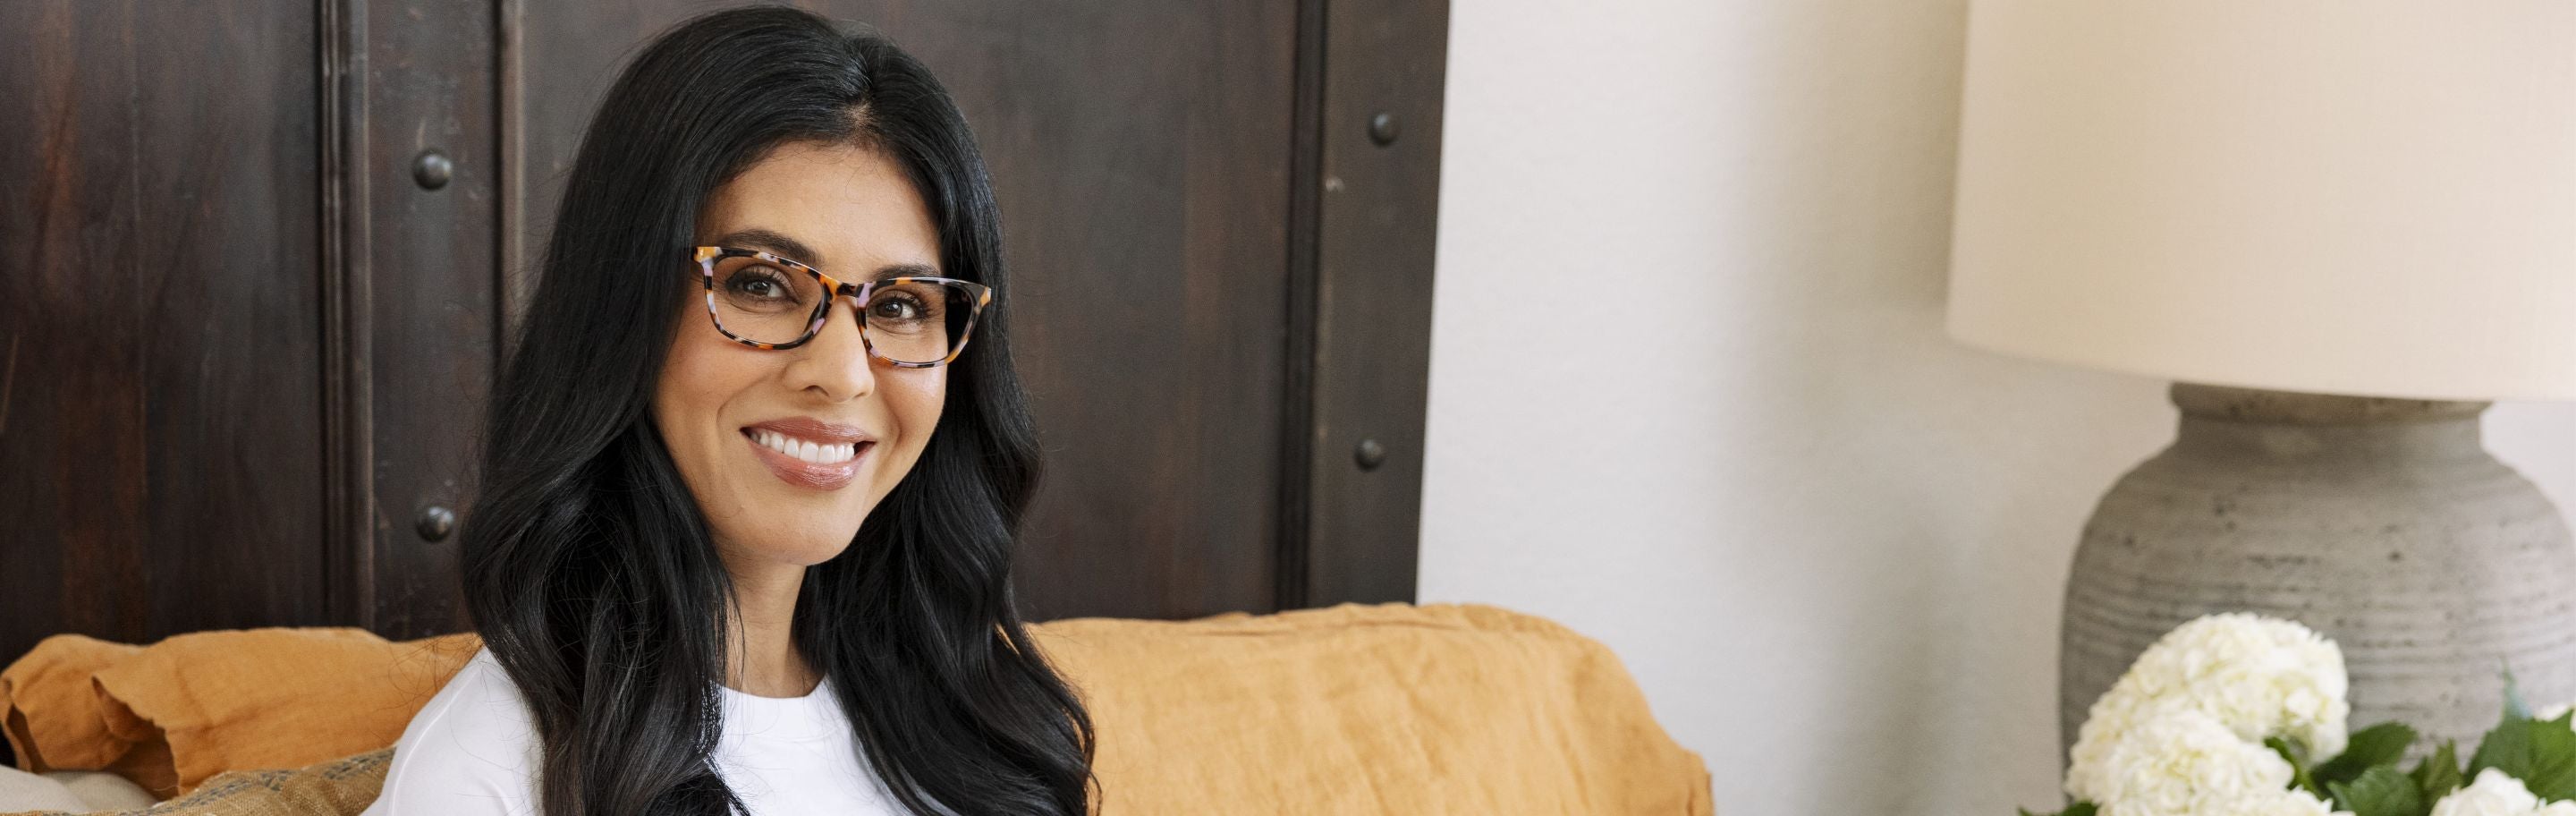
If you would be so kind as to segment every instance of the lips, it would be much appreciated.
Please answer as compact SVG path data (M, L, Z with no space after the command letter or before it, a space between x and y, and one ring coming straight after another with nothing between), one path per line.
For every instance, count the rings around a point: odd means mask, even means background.
M821 491L837 490L854 480L863 464L867 462L876 440L859 427L825 422L807 416L762 422L740 430L746 446L776 477L792 486ZM785 435L784 445L800 446L810 444L824 450L847 444L855 454L843 461L824 463L813 462L776 450L764 442L783 442L772 435Z

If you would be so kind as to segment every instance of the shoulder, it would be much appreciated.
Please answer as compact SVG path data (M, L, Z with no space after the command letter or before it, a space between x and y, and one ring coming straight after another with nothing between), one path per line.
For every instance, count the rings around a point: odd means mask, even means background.
M534 814L539 743L531 716L517 688L487 650L480 651L414 716L397 743L381 794L366 812L368 816L427 816L431 814Z

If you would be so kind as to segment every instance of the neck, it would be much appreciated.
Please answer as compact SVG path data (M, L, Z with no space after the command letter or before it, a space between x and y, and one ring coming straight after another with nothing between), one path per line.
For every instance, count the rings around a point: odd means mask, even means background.
M793 565L771 564L749 569L739 567L732 569L734 590L725 685L738 691L762 697L799 697L812 692L821 677L796 649L792 637L793 615L806 567Z

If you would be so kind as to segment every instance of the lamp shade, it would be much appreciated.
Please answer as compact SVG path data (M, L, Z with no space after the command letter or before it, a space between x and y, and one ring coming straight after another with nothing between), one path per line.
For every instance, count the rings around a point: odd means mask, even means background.
M2439 399L2576 399L2576 2L2524 0L2460 4L2373 0L1976 0L1969 15L1948 314L1951 336L1970 345L2021 356L2207 384L2338 394Z

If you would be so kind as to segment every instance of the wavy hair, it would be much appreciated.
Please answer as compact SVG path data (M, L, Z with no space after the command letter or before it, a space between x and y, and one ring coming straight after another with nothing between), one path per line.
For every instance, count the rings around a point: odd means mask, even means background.
M731 587L704 520L647 411L691 285L685 256L703 200L776 146L802 141L869 146L896 160L930 209L945 274L1005 288L997 210L974 138L949 95L924 66L871 29L846 33L802 10L765 7L714 12L675 26L642 49L610 88L579 146L518 338L494 385L480 457L482 493L460 539L464 599L485 644L525 697L542 743L538 794L545 814L717 814L742 807L714 770ZM1039 452L1012 360L1008 299L999 299L980 317L975 346L951 365L943 415L915 466L868 516L844 552L807 570L791 623L794 648L828 676L859 743L854 747L905 807L918 814L1084 814L1091 800L1094 733L1084 706L1032 645L1010 591L1012 545L1040 474Z

